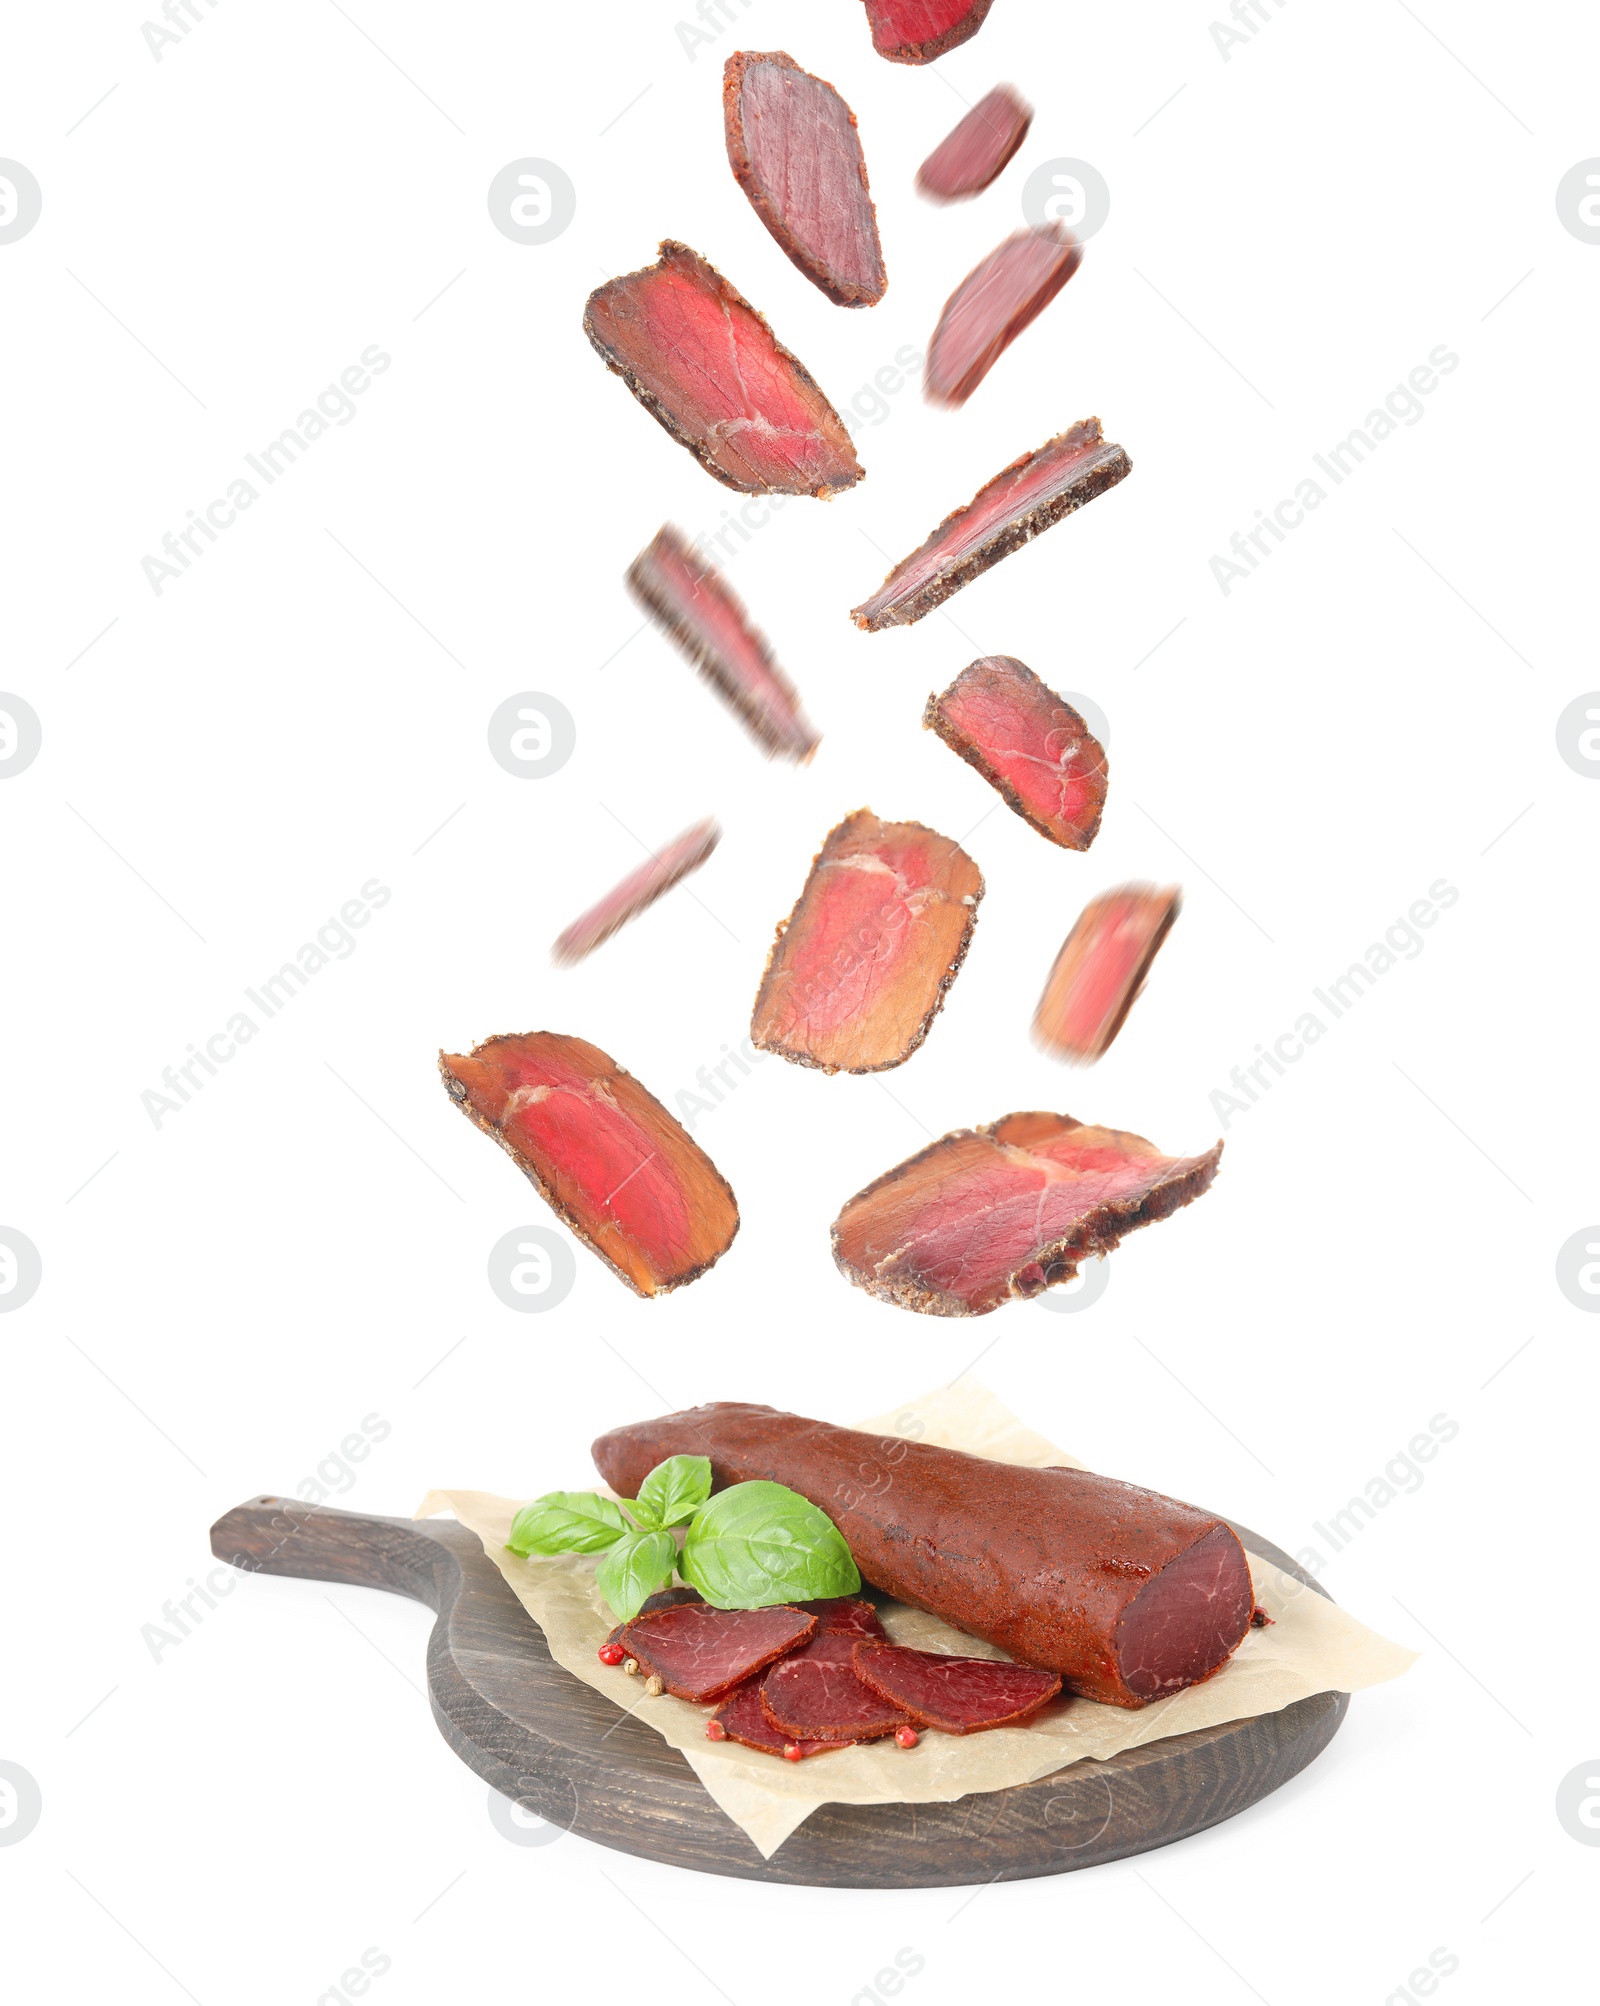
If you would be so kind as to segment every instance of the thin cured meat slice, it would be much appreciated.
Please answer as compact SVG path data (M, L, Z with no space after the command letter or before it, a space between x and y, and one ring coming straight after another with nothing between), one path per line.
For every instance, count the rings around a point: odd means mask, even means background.
M739 1226L735 1196L710 1160L660 1102L604 1052L581 1038L550 1031L492 1037L468 1055L440 1053L440 1071L451 1098L480 1129L501 1145L561 1218L637 1295L655 1296L697 1279L727 1250Z
M1053 222L1012 235L978 264L947 301L928 347L923 386L928 401L950 407L963 405L1007 348L1065 287L1082 260L1082 246L1061 223Z
M716 1701L812 1636L816 1620L789 1606L729 1611L697 1602L640 1615L624 1626L621 1641L645 1673L660 1677L667 1693L698 1704Z
M1216 1175L1223 1144L1199 1156L1171 1158L1137 1135L1083 1124L1068 1115L1016 1112L989 1126L952 1132L877 1179L848 1202L832 1226L833 1258L850 1281L880 1299L922 1313L949 1316L979 1315L1073 1278L1083 1260L1112 1250L1128 1232L1162 1219L1204 1193Z
M856 1675L851 1659L852 1652L799 1652L770 1667L760 1685L760 1704L770 1726L790 1738L857 1742L882 1738L911 1723L905 1710L877 1693Z
M829 1073L881 1071L901 1064L922 1044L966 953L985 886L977 867L958 845L917 823L886 823L864 808L831 830L789 918L780 924L753 1010L751 1037L759 1048Z
M1142 988L1152 963L1181 907L1180 888L1131 883L1101 895L1085 908L1057 956L1035 1014L1034 1031L1041 1044L1060 1056L1086 1064L1099 1058L1112 1044Z
M926 64L970 39L982 26L993 0L865 0L876 52L891 61L917 65Z
M757 1676L746 1681L719 1705L711 1720L721 1731L711 1739L727 1739L771 1755L792 1759L803 1759L851 1745L845 1741L798 1738L780 1732L768 1721L761 1704L761 1678Z
M770 755L805 761L820 741L802 712L797 692L777 662L765 637L751 624L746 609L717 569L704 560L675 526L667 524L635 560L626 577L632 595L712 685Z
M841 1597L807 1602L795 1605L818 1618L818 1636L847 1636L851 1638L884 1638L886 1634L875 1607L867 1601L852 1597Z
M929 697L922 721L1001 793L1010 808L1047 839L1072 850L1088 850L1098 831L1109 778L1106 753L1079 713L1018 659L997 655L971 663L941 695Z
M551 951L556 964L569 965L581 960L706 861L721 838L716 820L708 818L679 835L627 876L562 932Z
M723 96L727 152L734 175L765 227L797 268L836 304L848 307L871 306L883 297L887 283L874 208L854 113L832 85L802 69L783 51L762 54L738 52L725 64Z
M1020 1663L1060 1674L1068 1690L1095 1701L1135 1708L1212 1675L1249 1632L1254 1601L1249 1565L1238 1538L1224 1520L1141 1487L1079 1469L1014 1466L925 1443L885 1438L756 1405L721 1402L616 1429L593 1444L594 1463L615 1492L630 1496L661 1459L681 1451L710 1457L714 1489L753 1479L779 1481L832 1516L863 1574L887 1593L996 1646ZM890 1480L863 1485L866 1470Z
M875 594L851 611L856 624L868 632L918 621L988 569L1125 478L1132 466L1123 447L1104 440L1099 419L1090 417L1011 463L986 484L969 503L952 512L918 549L896 566Z
M953 1735L963 1735L1004 1726L1024 1725L1061 1691L1061 1675L1000 1660L952 1656L883 1644L862 1643L856 1647L852 1663L858 1677L886 1700L901 1707L918 1726Z
M744 493L827 496L852 486L863 476L848 434L831 404L798 359L778 342L764 317L698 253L680 242L663 240L658 264L609 281L589 296L583 325L595 349L651 414L721 482Z
M696 1590L685 1586L681 1586L655 1592L646 1598L639 1611L640 1615L689 1603L698 1603L703 1599ZM611 1631L605 1641L607 1646L621 1642L627 1624L618 1624Z
M947 203L969 198L990 186L1022 145L1032 122L1033 110L1011 86L1002 84L981 98L923 162L915 178L918 191L933 201Z

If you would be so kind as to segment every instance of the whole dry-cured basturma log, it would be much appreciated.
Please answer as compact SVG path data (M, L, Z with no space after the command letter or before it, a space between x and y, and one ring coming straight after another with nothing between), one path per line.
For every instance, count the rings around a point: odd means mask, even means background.
M922 721L1000 793L1009 807L1041 835L1067 849L1087 851L1098 832L1108 784L1107 755L1079 713L1017 659L998 655L972 662L941 695L928 698Z
M777 662L765 637L753 626L744 606L717 569L704 560L673 525L667 524L634 561L626 581L633 596L719 693L770 755L805 761L820 741L801 710L798 694Z
M925 396L931 402L954 408L963 405L1006 349L1065 287L1082 260L1082 247L1062 223L1054 222L1010 236L976 266L947 301L928 347L924 375Z
M915 177L918 191L933 201L947 203L969 198L990 186L1022 145L1032 122L1033 110L1011 86L1001 85L980 99L924 161Z
M1035 1014L1034 1031L1042 1046L1066 1059L1088 1064L1101 1057L1117 1036L1181 907L1180 888L1131 883L1101 895L1086 906L1057 956Z
M919 548L895 567L875 594L851 611L857 625L868 631L915 623L995 564L1030 542L1035 536L1117 484L1132 470L1124 448L1104 440L1099 419L1090 417L1011 463L986 484L969 503L952 512Z
M440 1054L440 1071L452 1100L509 1154L566 1224L638 1294L652 1297L694 1280L726 1252L739 1226L734 1194L710 1160L666 1109L607 1054L581 1038L548 1031L492 1037L468 1055Z
M880 1299L917 1312L947 1316L979 1315L1073 1278L1082 1260L1109 1252L1128 1232L1166 1217L1203 1193L1215 1178L1223 1145L1196 1157L1168 1158L1138 1135L1083 1124L1068 1115L1014 1112L990 1126L954 1131L880 1177L848 1202L831 1228L835 1262L848 1279Z
M780 924L753 1010L751 1037L757 1047L829 1073L881 1071L901 1064L922 1044L967 951L984 885L976 865L957 844L918 823L887 823L863 808L831 830L789 918Z
M1061 1675L1001 1660L960 1657L866 1641L856 1646L852 1661L856 1675L876 1693L904 1709L919 1726L958 1735L1025 1723L1061 1691Z
M914 65L926 64L970 39L981 29L993 0L865 0L876 52L889 60Z
M715 1487L763 1477L802 1493L835 1521L862 1573L876 1587L1004 1650L1017 1661L1061 1675L1068 1690L1093 1700L1134 1708L1201 1680L1226 1660L1248 1631L1254 1602L1248 1562L1232 1529L1208 1513L1131 1484L1080 1470L1023 1468L919 1442L888 1439L745 1403L715 1403L612 1431L592 1445L595 1464L613 1491L630 1497L657 1462L680 1451L710 1457Z
M584 328L598 353L658 422L724 484L745 493L826 496L853 486L863 475L848 434L831 404L798 359L778 342L764 317L700 255L681 242L663 240L658 264L607 282L588 297Z
M837 305L848 307L871 306L883 297L888 283L855 115L832 85L802 69L785 52L734 54L725 64L723 96L727 152L733 173L766 228L796 267Z
M622 1627L621 1644L647 1674L659 1675L667 1692L696 1704L717 1700L786 1653L806 1642L816 1629L816 1619L788 1606L726 1611L700 1602L643 1613Z
M566 966L581 960L622 927L704 863L720 841L720 831L714 819L706 819L679 835L627 876L562 932L553 946L553 960Z

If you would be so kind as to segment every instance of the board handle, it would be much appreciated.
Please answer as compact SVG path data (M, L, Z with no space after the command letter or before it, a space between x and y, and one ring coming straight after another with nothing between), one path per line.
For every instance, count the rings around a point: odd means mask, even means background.
M210 1535L211 1551L221 1560L245 1571L378 1588L405 1596L439 1612L459 1582L459 1566L447 1545L411 1520L361 1514L265 1494L238 1505L213 1524Z

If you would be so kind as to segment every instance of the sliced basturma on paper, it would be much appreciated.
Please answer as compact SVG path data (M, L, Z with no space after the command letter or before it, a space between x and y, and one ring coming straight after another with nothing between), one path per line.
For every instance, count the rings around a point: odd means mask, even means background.
M1003 242L970 272L946 303L928 348L924 374L924 393L930 402L956 408L967 400L1007 348L1062 290L1082 261L1082 246L1061 223L1047 223L1039 228L1018 232Z
M732 172L764 225L795 266L838 306L870 307L883 297L887 284L875 212L855 116L832 85L802 69L785 52L734 54L725 64L723 100L727 151Z
M626 579L632 594L731 707L770 755L807 760L820 741L801 711L798 695L775 659L767 641L751 623L745 608L715 567L704 561L676 527L665 525L631 566Z
M924 1314L974 1316L1072 1279L1083 1260L1110 1251L1129 1232L1165 1217L1204 1193L1215 1178L1223 1144L1195 1157L1168 1157L1137 1135L1083 1124L1068 1115L1014 1113L991 1125L951 1133L880 1177L848 1202L831 1229L835 1262L850 1281L881 1299Z
M1059 1674L1001 1660L954 1656L865 1641L856 1647L852 1663L858 1677L874 1691L907 1712L918 1726L949 1734L962 1735L998 1727L1024 1724L1060 1692L1063 1683Z
M724 484L745 493L826 496L850 487L863 477L848 434L830 402L798 359L778 342L764 317L701 256L685 244L664 239L656 265L609 281L588 297L584 329L599 354L658 422Z
M855 1646L846 1637L822 1641L833 1647L818 1651L814 1646L778 1661L765 1675L760 1687L761 1708L770 1726L791 1738L857 1742L881 1738L911 1724L908 1713L858 1678L850 1660Z
M982 26L993 0L865 0L875 51L890 61L918 65L926 64L970 39Z
M915 183L920 193L934 201L948 203L972 197L992 184L1022 145L1032 122L1033 110L1011 86L1002 84L980 99L924 161L918 171Z
M694 1703L714 1702L814 1634L816 1619L784 1605L743 1610L719 1609L703 1602L642 1614L623 1627L620 1642L646 1673L661 1677L666 1692Z
M915 623L950 598L954 593L1041 533L1121 481L1132 469L1124 448L1103 439L1099 418L1089 418L1014 461L988 482L971 501L951 513L918 549L896 566L875 594L851 611L857 625L868 631Z
M1108 784L1108 757L1080 714L1024 664L1012 657L994 656L971 663L940 696L929 696L922 721L1002 795L1008 806L1040 834L1064 848L1087 851L1098 832Z
M843 1741L799 1738L779 1732L767 1719L761 1705L762 1678L758 1676L747 1680L721 1703L708 1726L708 1738L731 1740L764 1753L791 1759L802 1759L852 1745Z
M471 1120L505 1149L560 1218L638 1294L652 1297L697 1279L727 1250L740 1224L735 1196L714 1165L665 1107L602 1050L580 1038L550 1031L492 1037L468 1055L440 1054L440 1070L449 1095Z
M1089 1064L1104 1054L1116 1037L1181 906L1180 888L1129 883L1099 896L1084 909L1056 958L1034 1017L1035 1036L1048 1050L1068 1060Z
M831 830L789 918L780 924L754 1006L751 1034L755 1046L826 1072L872 1073L900 1065L922 1044L967 951L984 885L976 865L957 844L916 822L887 823L863 808Z
M720 828L710 817L680 834L627 876L562 932L553 946L553 960L567 966L582 959L706 861L720 841Z

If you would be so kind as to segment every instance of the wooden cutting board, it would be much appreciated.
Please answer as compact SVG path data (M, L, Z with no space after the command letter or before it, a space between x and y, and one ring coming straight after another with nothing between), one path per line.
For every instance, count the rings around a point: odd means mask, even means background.
M470 1531L453 1522L374 1517L262 1495L228 1512L211 1530L216 1557L251 1571L383 1589L420 1601L438 1614L428 1647L428 1683L435 1719L455 1753L494 1788L552 1824L604 1845L684 1868L767 1882L880 1889L960 1885L1064 1873L1170 1844L1244 1811L1294 1776L1323 1750L1345 1716L1348 1694L1321 1693L1273 1713L1150 1743L1102 1762L1085 1760L1038 1781L941 1804L823 1805L765 1862L745 1834L720 1811L679 1753L600 1693L553 1663L541 1633ZM1323 1594L1278 1548L1235 1525L1245 1545Z

